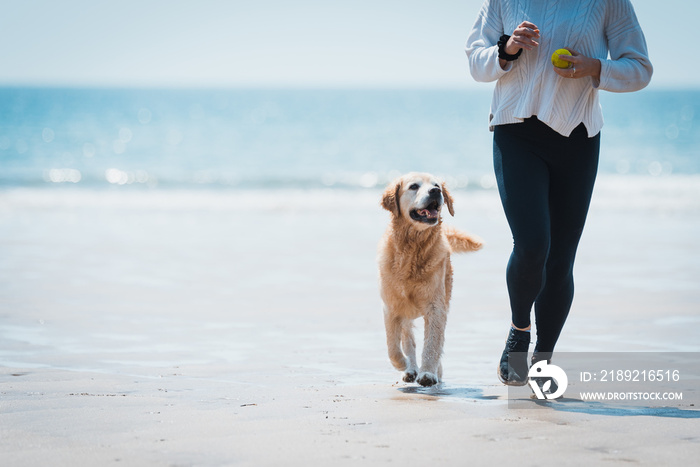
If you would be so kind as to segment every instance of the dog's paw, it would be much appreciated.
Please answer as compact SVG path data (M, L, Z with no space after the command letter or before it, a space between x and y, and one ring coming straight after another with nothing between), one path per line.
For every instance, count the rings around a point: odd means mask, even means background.
M423 372L418 375L417 381L421 386L428 387L432 386L438 383L438 378L435 374L428 372Z
M415 381L417 376L417 372L414 370L409 370L404 373L403 380L405 382L410 383Z

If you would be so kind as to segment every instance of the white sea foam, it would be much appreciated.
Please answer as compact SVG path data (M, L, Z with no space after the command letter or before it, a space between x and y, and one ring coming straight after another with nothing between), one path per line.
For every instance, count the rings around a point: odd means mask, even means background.
M673 212L680 211L689 211L696 212L700 211L700 176L696 175L653 176L627 175L620 176L612 175L600 176L594 192L593 204L596 209L624 209L657 210Z
M66 208L152 210L191 210L248 212L257 210L276 211L290 211L369 210L378 209L383 187L376 186L362 189L329 188L299 189L284 188L276 189L153 189L121 187L112 189L92 189L64 187L59 189L41 188L11 188L0 191L0 209L7 211L27 209L53 209ZM679 175L658 177L626 175L603 175L598 178L592 203L595 209L621 209L678 212L700 212L700 175ZM493 209L498 197L497 189L489 184L489 188L453 189L452 194L461 205L469 205L470 209Z

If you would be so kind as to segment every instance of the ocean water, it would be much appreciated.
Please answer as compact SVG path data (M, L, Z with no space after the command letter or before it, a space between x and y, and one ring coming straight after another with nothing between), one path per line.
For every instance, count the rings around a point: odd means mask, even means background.
M231 188L369 188L380 186L399 173L415 170L433 172L446 178L454 188L492 189L491 138L487 125L491 87L474 90L178 90L1 88L0 98L0 188L19 187L43 188L63 186L78 188ZM628 94L600 93L606 121L602 141L601 174L657 177L700 174L700 91L644 91Z

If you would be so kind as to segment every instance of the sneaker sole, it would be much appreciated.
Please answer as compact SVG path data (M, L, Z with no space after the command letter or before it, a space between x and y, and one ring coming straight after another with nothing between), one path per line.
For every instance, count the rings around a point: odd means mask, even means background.
M500 371L500 367L501 366L497 367L497 374L498 378L504 385L513 386L523 386L527 385L527 380L520 382L509 381L503 378Z

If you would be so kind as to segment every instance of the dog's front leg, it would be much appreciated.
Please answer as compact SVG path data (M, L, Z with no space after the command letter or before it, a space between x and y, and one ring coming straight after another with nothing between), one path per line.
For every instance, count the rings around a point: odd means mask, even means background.
M388 353L391 363L397 370L402 371L406 370L409 365L406 357L401 350L401 336L403 325L403 320L400 318L385 305L384 308L384 315L387 341Z
M441 307L431 306L425 316L425 335L423 352L422 357L422 364L418 375L417 382L423 386L432 386L440 382L441 364L440 360L442 355L444 341L444 335L446 324L447 311Z
M407 367L404 374L403 379L404 382L411 382L415 381L418 373L418 367L416 357L416 345L413 330L413 326L412 322L407 320L403 324L401 341L403 350L407 360Z

